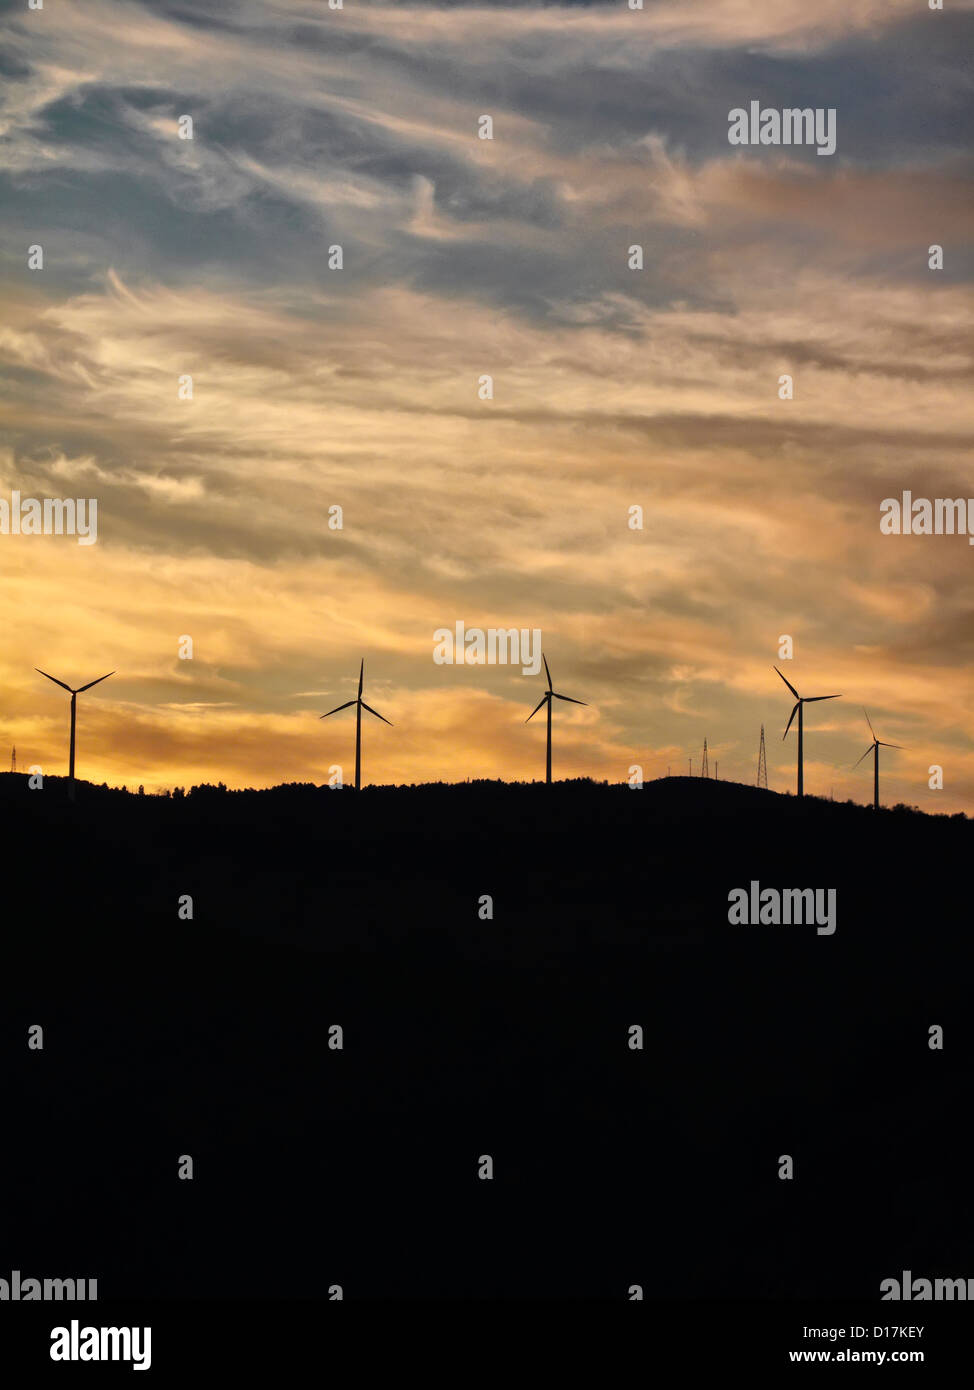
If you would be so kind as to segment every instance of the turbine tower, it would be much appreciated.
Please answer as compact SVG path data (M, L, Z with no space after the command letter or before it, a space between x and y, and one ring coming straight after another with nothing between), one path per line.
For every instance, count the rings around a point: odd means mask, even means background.
M73 689L63 682L35 667L36 671L71 694L70 717L69 774L69 796L72 802L75 798L75 757L76 735L76 694L83 693L116 672L111 672L77 689Z
M525 722L529 722L543 706L547 704L547 742L546 765L546 784L550 786L552 779L551 775L552 715L552 699L556 698L572 703L583 705L587 703L553 691L551 679L547 661L542 652L548 686L548 690Z
M764 724L761 725L757 781L756 786L768 789L767 777L765 737Z
M879 748L883 746L899 749L903 746L882 742L877 739L865 709L863 709L867 724L874 740L854 766L857 767L871 751L874 755L874 807L877 811L880 805L879 796Z
M840 695L831 695L819 697L800 697L794 687L787 681L778 668L774 667L778 675L795 697L796 703L792 711L782 739L786 737L796 713L798 714L798 751L797 794L800 799L804 796L803 783L803 704L841 697Z
M364 676L364 657L361 663L357 698L347 702L321 716L322 719L354 705L356 709L355 781L355 790L359 792L361 785L361 714L364 709L392 727L391 721L387 720L363 701L362 695Z

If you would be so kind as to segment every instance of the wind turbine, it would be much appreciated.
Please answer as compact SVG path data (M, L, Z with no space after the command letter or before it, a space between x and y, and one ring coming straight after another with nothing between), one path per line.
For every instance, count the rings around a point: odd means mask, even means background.
M798 760L797 783L797 797L802 798L804 794L803 787L803 704L807 703L842 697L838 695L831 695L819 697L800 697L796 689L787 681L778 668L774 667L777 673L795 697L796 703L792 710L783 738L787 736L796 712L798 713Z
M116 672L111 672L77 689L73 689L63 682L35 667L36 671L71 694L70 719L69 785L69 796L71 800L75 800L75 755L76 733L76 694L83 693Z
M361 663L357 698L346 703L321 716L322 719L354 705L356 706L356 741L355 764L355 790L360 791L361 780L361 714L363 708L373 715L391 726L391 721L387 720L363 701L362 696L364 673L364 657Z
M871 751L874 755L874 808L879 810L879 747L884 746L899 749L903 747L879 741L876 737L867 713L863 708L864 715L873 738L873 743L863 754L854 766L857 767Z
M547 660L542 652L548 684L548 689L542 699L525 722L529 722L542 707L547 703L547 744L546 767L546 784L551 785L552 702L554 698L581 705L586 705L586 703L553 691Z

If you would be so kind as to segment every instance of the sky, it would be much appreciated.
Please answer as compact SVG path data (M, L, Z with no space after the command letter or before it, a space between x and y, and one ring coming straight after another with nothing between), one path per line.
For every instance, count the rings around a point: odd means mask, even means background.
M433 634L442 627L540 629L556 689L588 703L554 707L554 775L612 781L697 770L704 738L723 778L754 782L761 724L766 725L769 786L794 789L796 745L782 737L792 702L773 665L804 695L843 695L806 709L805 790L866 801L872 796L866 707L879 738L904 747L884 754L882 798L935 811L974 811L972 701L974 551L965 536L883 535L879 507L886 497L972 498L972 4L918 0L705 0L505 5L203 0L192 3L17 2L0 5L0 496L97 498L97 543L65 535L0 535L0 765L67 772L68 696L34 672L38 666L75 687L115 669L116 675L79 699L78 776L153 790L205 781L256 787L353 775L354 711L316 717L353 696L363 656L366 700L395 726L364 717L364 782L544 777L543 679L507 665L437 665ZM728 143L729 112L749 105L835 109L836 150ZM943 269L929 269L929 246L943 246Z

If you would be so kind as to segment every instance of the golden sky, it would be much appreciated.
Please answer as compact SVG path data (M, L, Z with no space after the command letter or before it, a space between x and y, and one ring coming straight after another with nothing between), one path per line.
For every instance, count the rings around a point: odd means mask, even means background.
M78 775L152 789L221 780L234 787L326 779L333 764L353 769L354 710L320 722L316 716L354 696L360 658L366 658L365 698L395 725L365 719L365 781L543 777L544 718L524 724L544 685L514 668L435 665L433 631L452 626L541 629L556 688L589 704L555 706L554 774L621 781L637 763L647 778L697 765L705 736L722 777L754 781L760 725L767 726L769 785L794 788L795 749L777 663L802 694L843 693L806 711L806 790L870 799L865 705L880 738L906 747L883 755L883 799L951 812L974 805L974 753L970 732L974 552L964 536L882 536L879 505L886 496L971 497L971 243L969 5L932 13L911 0L653 3L495 6L295 3L79 3L0 19L0 199L6 225L0 253L0 495L97 498L98 540L0 534L2 740L51 775L66 772L68 697L33 672L38 666L76 687L114 668L118 674L79 700ZM768 106L835 107L837 152L728 145L728 112L754 98ZM928 269L929 245L944 246L944 270ZM28 270L28 246L43 246L44 269ZM794 377L794 400L778 399L780 375ZM943 766L944 790L927 789L932 764ZM178 138L180 115L193 115L194 139ZM630 245L643 246L644 269L628 269ZM481 115L493 117L493 141L477 138Z

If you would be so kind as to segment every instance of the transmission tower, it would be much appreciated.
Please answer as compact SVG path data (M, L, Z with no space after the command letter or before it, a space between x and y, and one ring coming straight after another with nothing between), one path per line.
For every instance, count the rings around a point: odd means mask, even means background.
M16 747L13 745L10 771L15 774L17 770L17 764Z
M708 750L706 737L705 737L703 748L701 774L700 774L703 778L707 778L709 775Z
M758 770L757 777L757 786L767 789L768 784L767 779L766 754L765 741L765 732L763 723L761 727Z

